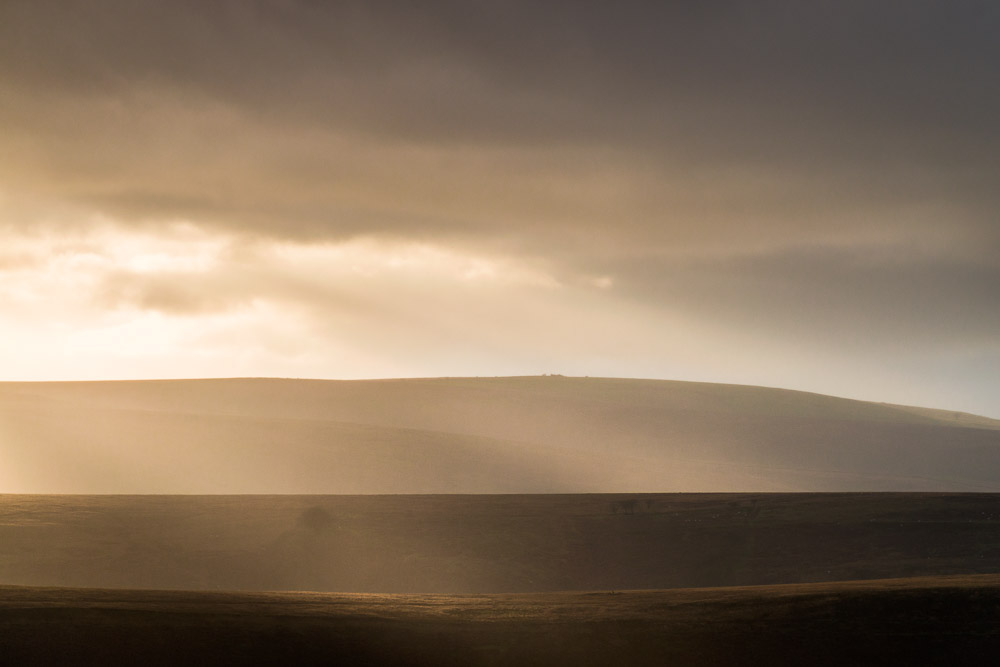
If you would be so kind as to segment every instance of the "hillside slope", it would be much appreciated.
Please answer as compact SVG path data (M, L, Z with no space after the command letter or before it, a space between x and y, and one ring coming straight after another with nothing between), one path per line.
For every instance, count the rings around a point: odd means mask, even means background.
M0 383L0 490L15 493L508 493L575 492L922 490L935 491L991 491L1000 489L1000 421L960 413L865 402L794 391L742 386L663 381L550 377L343 381L255 379L49 383Z

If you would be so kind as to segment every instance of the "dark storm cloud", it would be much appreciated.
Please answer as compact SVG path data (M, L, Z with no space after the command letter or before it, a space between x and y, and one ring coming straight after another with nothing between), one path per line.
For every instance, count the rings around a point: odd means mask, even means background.
M170 86L225 99L259 113L322 123L351 121L382 133L439 140L530 141L588 137L595 131L629 135L628 120L654 121L669 133L675 113L684 122L711 127L714 121L747 113L746 119L759 122L765 112L802 124L811 117L838 116L847 122L868 119L887 130L961 124L985 128L998 97L991 83L999 53L994 37L998 10L989 3L907 3L906 7L865 3L714 3L710 9L678 3L553 3L433 2L429 3L309 2L203 3L98 2L84 4L13 2L5 8L5 75L22 83L85 94L115 93L131 86ZM716 118L695 119L685 114L715 108Z
M80 4L13 1L0 7L0 77L4 81L3 124L20 135L5 142L16 162L3 165L8 180L52 195L86 201L129 219L185 217L279 235L348 235L372 232L498 236L557 248L540 227L564 234L597 230L621 244L688 244L750 223L769 233L812 236L820 228L902 224L886 208L933 196L960 203L964 211L949 223L994 239L988 214L996 206L998 86L1000 11L991 3L711 3L523 3L97 2ZM617 179L625 183L593 202L592 183ZM865 220L864 205L879 209L881 221Z

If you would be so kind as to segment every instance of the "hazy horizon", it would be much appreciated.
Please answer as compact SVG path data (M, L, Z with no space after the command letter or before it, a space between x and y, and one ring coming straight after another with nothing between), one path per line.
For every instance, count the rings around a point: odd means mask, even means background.
M0 379L0 384L91 383L166 382L244 380L297 380L321 382L375 382L421 380L447 380L500 379L562 377L574 379L617 380L631 380L655 382L702 384L767 389L796 392L853 401L868 402L951 412L960 412L976 416L1000 420L1000 415L974 413L963 410L955 410L949 405L925 405L897 403L870 398L837 394L830 394L793 387L789 387L667 378L615 376L577 376L558 373L544 373L529 375L430 376L365 377L349 378L313 377L257 376L218 376L196 377L187 376L132 378L102 378L67 380L12 380Z
M13 0L0 4L0 380L93 380L186 377L448 377L546 374L673 379L789 388L862 399L1000 415L1000 275L998 87L1000 8L985 2L811 5L784 0L757 6L732 0L707 6L637 1L610 5L555 2L282 2L210 3L104 0L83 5Z
M25 384L0 382L0 437L4 450L0 489L18 493L417 493L568 493L842 491L995 491L1000 489L1000 421L965 413L861 401L779 389L687 382L551 376L333 381L278 379L237 379Z

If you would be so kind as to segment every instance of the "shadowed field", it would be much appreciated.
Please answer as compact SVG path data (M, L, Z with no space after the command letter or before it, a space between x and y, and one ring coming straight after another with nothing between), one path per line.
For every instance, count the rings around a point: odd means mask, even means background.
M769 584L1000 572L1000 496L989 494L899 494L710 494L402 496L0 496L0 583L41 586L232 590L315 590L384 593L509 593L568 590L611 590Z
M866 402L778 389L701 383L590 378L524 377L345 381L255 379L120 382L0 383L0 490L23 493L337 493L527 493L779 491L1000 491L1000 422L968 414Z
M0 662L7 664L113 664L554 665L782 665L991 664L1000 646L1000 575L732 588L516 595L444 596L387 596L302 593L216 593L0 587Z

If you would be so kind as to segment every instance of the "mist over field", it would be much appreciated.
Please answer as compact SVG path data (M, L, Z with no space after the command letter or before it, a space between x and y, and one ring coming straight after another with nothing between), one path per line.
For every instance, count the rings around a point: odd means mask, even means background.
M1000 571L1000 499L994 494L793 494L694 494L255 496L120 496L0 495L0 584L100 588L204 590L292 590L398 594L462 594L632 590L864 580L898 577L986 574Z
M322 381L255 379L76 383L0 383L0 435L4 443L3 490L21 493L515 493L787 491L986 491L1000 489L1000 422L967 414L857 401L779 389L680 382L551 377L361 381Z

